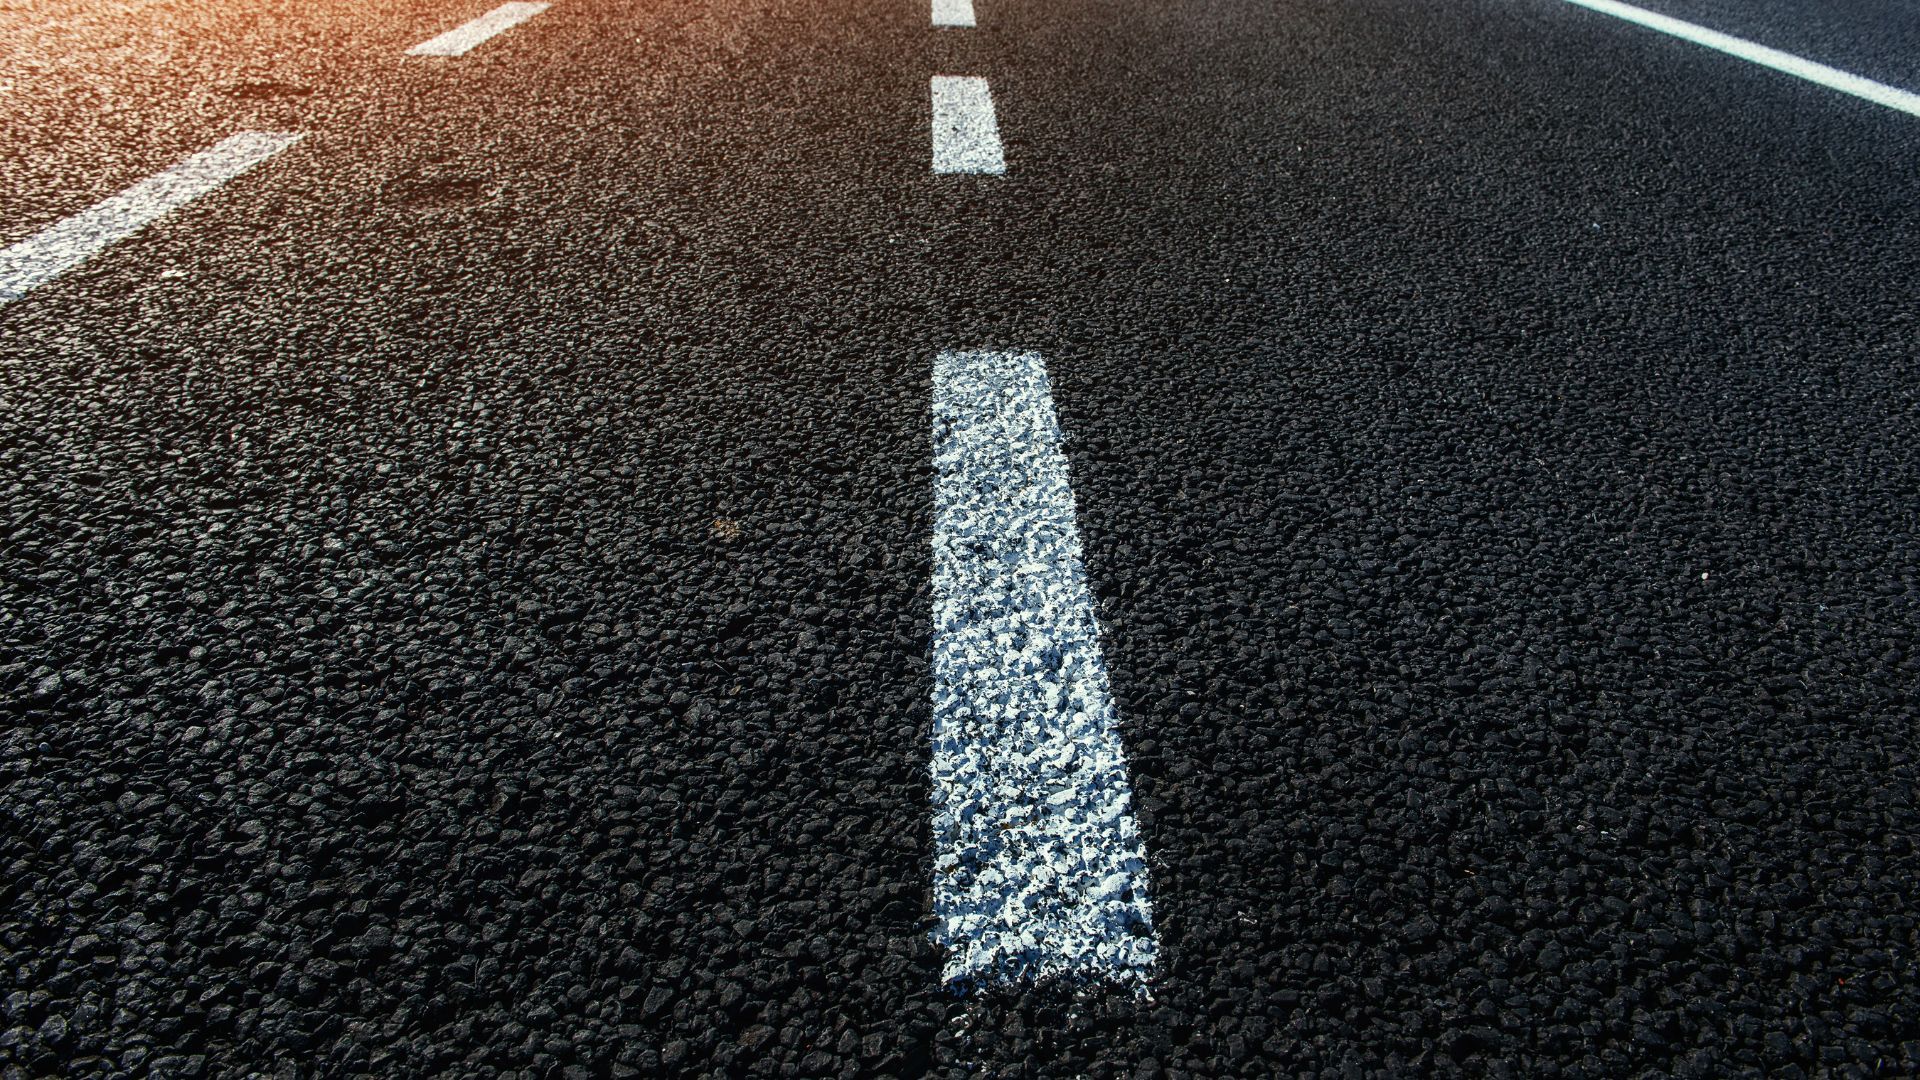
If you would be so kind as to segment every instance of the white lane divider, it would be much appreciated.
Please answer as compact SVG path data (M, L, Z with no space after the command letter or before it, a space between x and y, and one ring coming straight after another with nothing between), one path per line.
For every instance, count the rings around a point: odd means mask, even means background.
M983 77L933 76L931 82L932 114L933 172L941 173L1001 174L1005 172L1004 158L988 83Z
M1912 115L1920 116L1920 95L1880 83L1775 49L1613 0L1565 0L1570 3L1664 33Z
M58 222L0 252L0 303L9 303L177 209L214 190L304 138L302 133L248 131L239 133L79 213Z
M460 56L491 38L547 10L550 4L542 2L521 2L517 1L505 4L465 24L422 43L408 50L408 55L427 56Z
M958 989L1060 977L1118 982L1144 990L1157 956L1143 847L1131 808L1130 782L1086 580L1067 468L1043 359L1027 352L956 351L939 354L934 367L935 498L933 692L934 941L948 951L945 979Z
M972 0L931 0L932 25L938 27L974 27L976 23Z

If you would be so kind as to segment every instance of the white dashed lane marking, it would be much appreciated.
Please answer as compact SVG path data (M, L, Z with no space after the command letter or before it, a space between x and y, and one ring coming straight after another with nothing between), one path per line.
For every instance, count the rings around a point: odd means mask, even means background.
M1762 45L1612 0L1565 0L1570 3L1664 33L1912 115L1920 116L1920 95L1880 83Z
M0 303L11 302L167 214L207 194L305 137L300 133L248 131L237 134L77 214L56 223L0 252Z
M1005 163L993 105L987 82L983 77L935 76L931 79L933 172L938 173L1000 174L1005 172Z
M408 55L427 56L460 56L500 33L512 28L546 10L551 5L543 2L509 2L465 24L409 49Z
M1032 353L944 352L935 360L933 405L936 477L934 552L933 751L935 942L947 950L946 980L957 988L1055 978L1117 982L1144 989L1156 958L1145 857L1131 805L1130 781L1085 575L1068 472L1043 360Z
M972 27L976 26L972 0L931 0L932 25L939 27Z

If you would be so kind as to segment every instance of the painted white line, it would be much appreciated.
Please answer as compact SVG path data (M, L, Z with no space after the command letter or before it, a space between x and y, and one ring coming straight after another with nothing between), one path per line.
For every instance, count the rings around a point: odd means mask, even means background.
M167 214L212 191L304 138L302 133L243 131L77 214L54 224L0 252L0 303L11 302Z
M1883 84L1787 53L1699 26L1612 0L1565 0L1570 3L1664 33L1912 115L1920 116L1920 95Z
M972 0L931 0L932 25L939 27L974 27L976 23Z
M549 3L520 1L505 4L465 24L420 44L407 51L408 55L429 56L460 56L494 36L519 24L548 9Z
M931 81L933 164L934 173L972 173L1001 174L1005 172L1005 164L987 80L978 77L934 76Z
M1033 353L944 352L935 359L933 403L936 477L933 585L933 780L935 942L947 950L945 979L956 988L1056 978L1116 981L1144 991L1157 956L1143 847L1131 808L1130 783L1083 565L1074 503L1044 362Z

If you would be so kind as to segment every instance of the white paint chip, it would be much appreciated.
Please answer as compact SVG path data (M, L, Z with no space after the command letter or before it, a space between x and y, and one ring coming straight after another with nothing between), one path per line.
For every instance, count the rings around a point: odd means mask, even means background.
M931 79L933 168L934 173L1003 174L1005 164L992 101L987 82L983 77L935 76Z
M1713 49L1868 101L1920 117L1920 95L1883 84L1765 46L1613 0L1565 0L1570 3Z
M465 24L409 49L407 55L426 56L460 56L491 38L547 10L550 4L542 2L520 2L516 1L505 4Z
M48 227L0 252L0 303L11 302L157 220L217 188L304 138L302 133L246 131L237 134L81 212Z
M976 23L972 0L931 0L932 25L938 27L974 27Z
M1084 570L1072 492L1044 362L1033 353L944 352L935 359L933 404L935 459L933 706L934 941L948 952L944 978L957 989L1054 979L1115 982L1145 991L1156 957L1145 856L1131 805L1130 782Z

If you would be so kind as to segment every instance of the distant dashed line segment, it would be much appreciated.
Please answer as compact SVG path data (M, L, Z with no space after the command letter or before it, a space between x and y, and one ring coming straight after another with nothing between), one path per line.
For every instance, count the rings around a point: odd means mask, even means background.
M938 27L974 27L976 23L972 0L931 0L932 25Z
M550 4L542 2L520 2L516 0L502 5L467 23L413 47L407 55L447 57L462 55L491 38L547 10Z
M931 79L933 172L947 174L1003 174L1006 168L993 104L987 81L983 77L935 76Z

